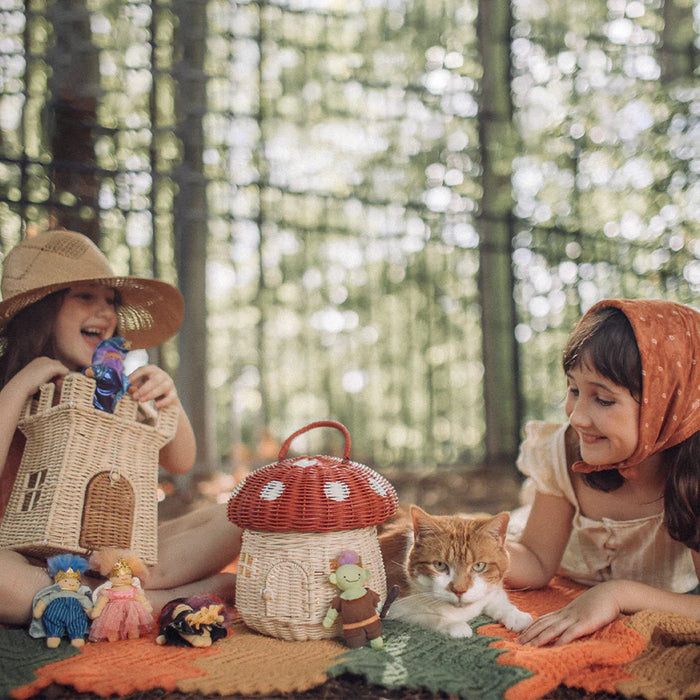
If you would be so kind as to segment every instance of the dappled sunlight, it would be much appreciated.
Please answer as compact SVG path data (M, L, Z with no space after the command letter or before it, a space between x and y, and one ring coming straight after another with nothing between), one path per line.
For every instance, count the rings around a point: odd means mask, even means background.
M562 419L559 350L579 313L606 296L654 296L694 303L700 290L698 195L698 94L690 62L698 40L693 4L636 0L512 0L512 26L499 29L484 8L506 8L505 0L480 3L411 3L394 0L168 3L95 1L64 12L52 2L29 10L18 0L0 0L0 247L4 252L26 231L44 230L49 222L69 223L98 238L116 273L159 277L179 285L188 298L182 337L151 353L172 375L200 360L205 364L193 386L178 386L191 414L206 416L213 460L226 463L242 446L254 451L262 427L281 436L310 421L331 416L349 425L361 461L425 470L480 462L487 454L487 415ZM206 237L205 261L189 257L186 243ZM202 358L179 356L204 336ZM501 381L496 397L485 398L492 373Z

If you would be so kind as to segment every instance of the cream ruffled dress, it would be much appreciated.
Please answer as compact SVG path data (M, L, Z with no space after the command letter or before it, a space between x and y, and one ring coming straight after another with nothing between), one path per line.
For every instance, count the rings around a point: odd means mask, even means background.
M561 562L559 573L580 583L591 585L611 579L635 580L661 589L683 593L692 591L699 584L689 548L670 537L663 523L663 511L648 517L622 521L609 519L593 520L581 514L567 465L564 435L568 425L533 421L527 424L517 464L520 471L527 476L521 496L524 505L512 513L509 536L516 541L523 532L535 491L566 498L575 508L572 532Z

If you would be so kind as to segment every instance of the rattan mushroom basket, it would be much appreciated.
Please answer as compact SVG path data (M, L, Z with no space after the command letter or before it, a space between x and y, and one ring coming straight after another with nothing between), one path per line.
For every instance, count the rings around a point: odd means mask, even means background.
M233 492L228 505L228 518L243 529L242 546L239 560L236 591L236 606L245 624L264 634L290 641L319 639L341 636L340 625L327 629L322 626L322 620L336 592L328 577L337 567L337 557L343 550L352 549L360 555L363 567L372 571L371 586L384 601L386 594L386 579L375 526L395 514L399 500L392 485L379 473L364 465L350 461L351 440L347 428L336 421L319 421L308 425L292 434L281 447L277 462L258 469L243 480ZM304 432L317 427L331 427L343 432L345 443L342 458L318 455L286 458L292 440Z
M113 414L96 409L93 405L95 381L79 373L71 373L65 377L59 399L54 384L42 385L38 397L28 400L18 426L27 439L21 461L0 529L0 546L33 555L44 556L62 552L85 554L109 546L130 549L149 565L157 562L157 483L159 450L175 434L178 412L176 407L163 408L146 422L138 419L138 405L128 394L120 399Z

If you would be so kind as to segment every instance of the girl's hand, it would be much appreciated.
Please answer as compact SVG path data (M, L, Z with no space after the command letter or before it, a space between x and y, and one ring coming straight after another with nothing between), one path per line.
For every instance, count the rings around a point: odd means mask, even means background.
M135 370L129 377L131 384L129 392L133 399L141 403L154 400L154 407L158 409L173 405L179 408L177 427L174 437L161 448L159 456L160 465L168 472L176 474L186 473L192 468L196 457L196 442L191 424L181 404L172 378L162 369L154 365L146 365Z
M135 370L129 377L130 385L129 392L133 399L143 404L154 399L154 406L158 409L179 403L178 397L175 385L171 377L162 369L155 365L146 365Z
M621 581L609 581L597 585L586 591L560 610L544 615L531 624L517 639L518 643L542 646L554 641L554 646L560 646L582 636L592 633L616 619L622 612L618 599Z
M22 396L25 399L37 392L41 385L56 380L57 385L60 386L61 380L71 371L59 361L43 356L34 359L23 368L16 373L8 383L7 386L12 385L13 391L19 392Z

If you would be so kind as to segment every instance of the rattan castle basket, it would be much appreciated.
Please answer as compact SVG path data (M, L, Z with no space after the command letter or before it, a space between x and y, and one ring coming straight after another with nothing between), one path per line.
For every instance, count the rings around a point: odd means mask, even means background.
M0 547L9 548L28 554L46 556L61 552L88 553L107 546L129 548L149 565L157 562L157 482L159 449L175 434L178 414L176 406L162 409L148 423L138 420L138 405L128 394L119 401L113 414L93 408L95 381L79 373L70 373L64 380L59 400L55 400L56 386L52 384L42 385L38 399L28 400L18 426L27 438L18 472L0 529Z
M386 596L386 582L376 526L394 514L398 505L398 498L392 485L377 472L364 465L350 461L351 438L345 426L333 421L320 421L308 425L291 435L282 446L277 462L253 472L233 491L228 507L229 519L244 529L239 561L236 592L236 606L246 624L259 632L290 641L329 638L342 635L339 623L328 631L321 623L336 592L328 577L337 567L337 557L343 550L352 549L360 555L363 566L372 572L370 584L383 600ZM286 457L290 444L295 437L313 428L330 426L341 431L345 439L343 457L316 456Z

